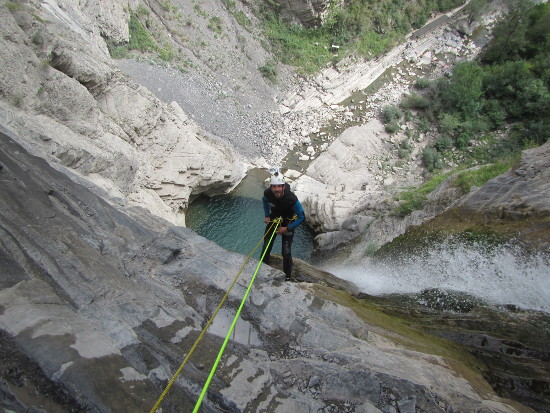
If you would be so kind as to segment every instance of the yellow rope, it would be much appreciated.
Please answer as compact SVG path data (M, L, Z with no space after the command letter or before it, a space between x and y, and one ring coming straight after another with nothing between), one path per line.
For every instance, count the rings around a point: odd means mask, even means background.
M198 400L192 413L197 413L207 392L209 386L220 362L230 337L230 336L234 329L247 298L250 292L255 279L262 263L262 261L266 253L267 249L263 251L262 256L249 283L232 323L227 333L224 341L219 351L216 359L205 384L204 385ZM271 242L279 225L281 220L277 218L277 222L269 240Z
M246 258L235 278L227 291L210 319L194 343L189 352L179 367L176 371L150 412L153 413L157 410L162 402L175 381L180 374L184 367L206 332L224 303L245 267L245 266L251 257L260 245L273 226L276 225L277 220L271 221L272 223L268 231L265 232L264 235L252 251Z

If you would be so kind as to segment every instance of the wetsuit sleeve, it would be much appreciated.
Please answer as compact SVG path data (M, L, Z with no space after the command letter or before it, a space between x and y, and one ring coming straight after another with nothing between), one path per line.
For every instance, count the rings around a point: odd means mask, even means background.
M302 206L299 200L293 205L292 210L295 214L297 217L297 219L293 221L289 224L287 228L289 229L293 229L300 225L305 219L304 211Z
M264 216L266 217L270 216L270 207L268 201L265 196L262 197L264 212Z

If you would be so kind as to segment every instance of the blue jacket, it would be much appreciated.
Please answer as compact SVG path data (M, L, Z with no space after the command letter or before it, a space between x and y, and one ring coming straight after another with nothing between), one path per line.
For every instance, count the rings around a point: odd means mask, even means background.
M285 183L284 195L280 198L276 198L270 188L265 189L262 199L264 210L264 216L272 218L282 217L282 218L291 223L286 227L290 230L294 229L302 223L305 219L303 208L300 202L294 193L290 189L289 185ZM295 220L291 221L294 216L298 217Z

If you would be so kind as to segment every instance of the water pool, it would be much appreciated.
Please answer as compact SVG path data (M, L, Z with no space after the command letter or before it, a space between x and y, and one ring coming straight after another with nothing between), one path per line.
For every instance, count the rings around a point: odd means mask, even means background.
M267 171L255 170L249 172L240 184L229 194L212 197L200 196L191 203L186 214L186 225L200 235L215 242L222 247L232 251L248 255L254 248L263 236L265 228L263 207L261 198L265 187L264 181L269 175ZM311 258L314 234L305 223L296 228L292 250L293 256L309 262ZM272 253L281 254L281 239L279 235L275 241ZM261 245L252 257L257 259L261 258Z

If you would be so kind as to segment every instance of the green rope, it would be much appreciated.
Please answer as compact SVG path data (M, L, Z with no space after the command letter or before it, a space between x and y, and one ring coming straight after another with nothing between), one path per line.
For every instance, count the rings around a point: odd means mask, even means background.
M164 399L170 389L188 361L208 329L214 320L237 281L245 266L251 257L260 245L268 233L272 229L274 225L279 225L274 220L267 231L252 251L246 258L240 269L229 288L220 302L218 306L206 325L203 329L190 350L185 358L169 382L153 407L150 411L150 413L155 413Z
M208 378L196 403L193 413L197 413L203 400L212 379L223 354L232 332L237 322L245 302L248 296L254 281L262 263L262 262L267 250L264 250L254 273L250 281L246 291L235 316L215 361ZM280 223L281 219L277 219L276 224L269 241L270 244Z

